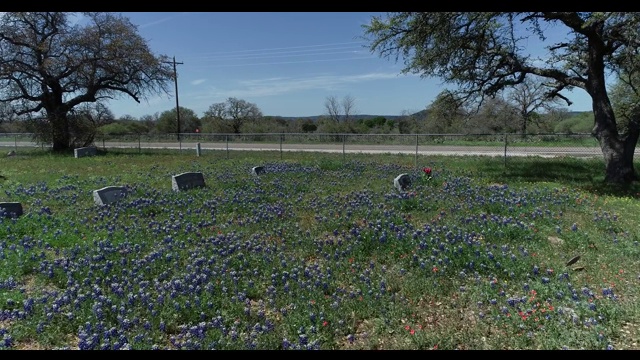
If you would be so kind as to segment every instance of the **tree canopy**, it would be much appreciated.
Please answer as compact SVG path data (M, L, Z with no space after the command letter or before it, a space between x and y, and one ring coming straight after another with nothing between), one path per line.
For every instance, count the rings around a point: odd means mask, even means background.
M229 124L233 130L234 133L240 133L240 129L245 123L255 121L262 118L262 113L258 106L245 100L230 97L224 102L212 104L206 112L205 111L204 117L211 120L222 121Z
M183 133L192 133L201 127L201 121L195 112L191 109L180 106L179 108L181 120L181 124L180 131ZM177 133L177 109L175 108L165 111L160 114L156 125L157 129L160 133Z
M72 14L61 12L6 12L0 18L0 102L10 104L15 114L39 117L50 126L53 149L57 151L77 146L69 132L69 114L76 106L101 100L127 96L138 102L153 94L168 93L168 85L173 78L173 71L165 55L156 56L149 48L146 41L138 34L137 27L125 17L110 13L82 13L82 20L77 23L71 21Z
M565 92L576 88L583 89L591 96L594 115L593 135L599 140L606 166L605 181L626 184L639 178L633 166L633 156L640 132L640 123L636 120L630 122L624 133L619 131L607 88L607 75L619 76L624 73L635 73L639 70L640 24L640 13L614 12L604 13L580 12L401 12L373 17L368 24L363 25L365 38L371 51L385 58L402 59L405 65L402 72L419 74L424 77L437 77L458 87L457 93L468 100L481 101L487 96L492 97L509 88L522 83L529 77L544 78L545 97L551 99L558 98L572 105ZM533 36L547 44L545 56L535 56L529 52L527 42ZM552 32L563 32L567 35L551 42Z

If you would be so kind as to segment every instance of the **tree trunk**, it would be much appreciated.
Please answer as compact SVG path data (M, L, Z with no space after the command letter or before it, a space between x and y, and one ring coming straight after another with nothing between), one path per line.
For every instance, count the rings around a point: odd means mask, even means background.
M628 134L621 138L617 130L614 114L604 102L593 99L595 122L593 134L598 140L603 153L605 165L605 182L614 184L627 185L639 179L634 167L633 160L635 149L638 139L639 132L635 129L631 129Z
M62 152L66 151L70 149L70 141L69 124L67 114L63 112L59 111L48 112L48 118L51 124L52 132L52 150L55 152Z
M616 144L615 142L608 138L603 138L600 142L604 157L605 163L605 182L619 184L629 184L639 179L634 169L633 158L634 154L633 151L628 151L627 147Z
M236 134L240 134L240 129L243 123L242 119L234 118L233 118L231 122L231 125L234 133Z
M615 114L608 95L605 78L604 45L596 39L589 38L588 69L588 78L586 90L591 95L594 118L594 127L592 133L598 140L603 153L605 165L605 182L613 184L627 185L638 179L633 162L634 153L638 138L638 126L632 126L627 134L621 136L618 130ZM601 32L604 25L604 22L593 28Z

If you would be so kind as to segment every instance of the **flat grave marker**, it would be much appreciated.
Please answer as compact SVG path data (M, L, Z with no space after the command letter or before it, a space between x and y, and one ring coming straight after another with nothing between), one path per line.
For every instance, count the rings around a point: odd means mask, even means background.
M172 189L175 191L180 191L194 188L198 188L205 187L205 183L203 173L197 172L186 172L176 175L172 176Z
M411 180L408 174L400 174L394 179L393 184L394 182L394 187L399 191L404 191L410 187L411 185Z
M257 167L253 167L251 171L253 175L258 176L265 173L265 170L263 166L255 166Z
M127 195L127 191L125 187L119 186L108 186L103 188L99 189L93 191L93 195L94 203L101 206L109 204L117 201L121 199Z
M74 151L74 157L77 158L85 157L90 156L95 156L97 153L97 148L95 147L83 147L81 148L75 148Z
M21 203L17 202L0 202L0 216L3 217L18 217L22 215L23 215L23 209Z

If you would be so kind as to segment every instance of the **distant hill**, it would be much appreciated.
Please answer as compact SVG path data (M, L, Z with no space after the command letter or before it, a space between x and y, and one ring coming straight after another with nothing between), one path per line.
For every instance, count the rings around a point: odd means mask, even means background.
M363 119L369 119L379 117L383 117L389 120L392 120L404 117L400 115L376 115L358 114L356 115L352 115L351 118L356 120ZM275 116L271 115L271 117L278 118L291 121L300 119L304 120L309 119L313 121L317 121L321 118L327 115L307 116L293 117ZM425 110L419 112L413 115L422 114Z
M405 117L404 115L376 115L360 114L352 115L351 118L356 120L363 119L368 119L378 117L383 117L389 120L393 120ZM306 120L304 119L309 119L315 122L326 115L291 117L277 116L271 115L271 117L283 119L293 121L299 119ZM410 115L415 117L422 118L428 115L428 111L429 110L425 109L412 114ZM569 111L568 113L572 116L579 115L585 113L591 113L591 111Z

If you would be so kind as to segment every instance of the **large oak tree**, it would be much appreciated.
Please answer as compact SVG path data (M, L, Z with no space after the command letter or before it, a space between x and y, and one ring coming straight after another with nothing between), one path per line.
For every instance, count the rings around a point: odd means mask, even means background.
M180 113L181 125L180 129L181 133L193 133L203 125L194 110L180 106L179 109ZM174 108L160 113L156 126L156 129L161 133L178 133L177 124L177 112L176 108Z
M561 99L557 97L548 100L543 78L536 77L534 78L527 78L521 83L513 87L507 96L508 101L515 106L518 112L520 124L520 130L522 137L526 136L529 124L540 118L538 113L541 109L547 114L559 109L555 105L559 104Z
M60 12L6 12L0 18L0 102L9 104L17 115L34 114L43 118L51 130L50 136L54 151L63 151L82 144L76 144L70 134L69 114L80 104L127 96L138 102L152 94L167 93L168 86L173 78L173 72L167 56L156 56L149 48L146 41L138 34L137 26L121 15L109 13L83 13L81 22L71 21L78 15Z
M561 99L571 106L565 92L575 88L584 89L591 97L594 116L593 134L599 142L606 166L605 181L625 184L639 179L632 162L640 131L640 124L637 117L633 118L623 132L619 130L608 92L606 79L609 74L634 73L640 68L637 63L640 44L640 13L540 12L514 13L492 12L439 12L427 13L403 12L373 17L369 23L364 25L364 36L371 51L387 58L404 59L404 72L436 77L460 87L458 92L470 99L493 96L507 88L523 83L529 76L544 78L548 97ZM528 52L528 39L533 36L548 42L552 31L563 31L567 36L547 45L545 56L535 56Z
M257 105L241 99L230 97L224 102L212 104L204 114L205 119L212 121L220 121L229 125L235 134L239 134L243 125L249 122L254 122L262 118L263 114Z

